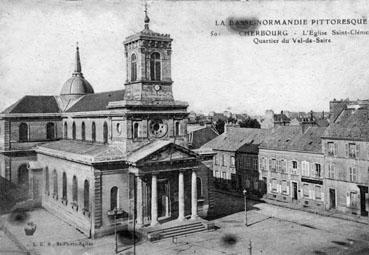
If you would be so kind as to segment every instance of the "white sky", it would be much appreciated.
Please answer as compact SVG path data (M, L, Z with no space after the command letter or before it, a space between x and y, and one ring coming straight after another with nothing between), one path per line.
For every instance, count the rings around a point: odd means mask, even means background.
M172 69L173 87L175 99L189 101L190 110L206 112L213 111L223 111L227 108L235 112L246 112L250 114L263 114L266 109L299 111L320 110L327 110L331 99L336 98L369 98L369 51L368 36L337 37L332 44L296 45L255 45L250 38L231 34L224 28L215 27L215 20L225 20L228 16L270 18L307 18L311 17L324 18L356 18L367 17L369 12L369 4L364 1L353 3L349 1L297 2L285 1L231 2L153 1L149 3L150 29L163 33L170 33L173 40ZM3 0L0 5L0 84L2 92L0 96L0 108L3 109L24 95L59 94L62 84L72 75L74 62L75 42L79 41L83 74L97 92L123 88L125 77L125 63L123 43L124 38L143 29L143 1L32 1L8 1ZM212 30L220 31L222 35L216 39L209 36ZM359 27L363 30L369 30L369 25ZM327 30L326 26L320 29Z

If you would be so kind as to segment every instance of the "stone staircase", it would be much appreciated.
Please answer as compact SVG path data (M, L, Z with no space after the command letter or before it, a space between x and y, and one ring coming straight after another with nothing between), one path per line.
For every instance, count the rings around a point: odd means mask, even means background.
M169 238L186 235L194 233L203 231L208 230L208 224L204 224L203 222L199 221L194 221L196 222L187 223L175 226L169 227L162 226L158 229L149 229L146 231L146 235L148 239L148 240L153 241L161 239Z

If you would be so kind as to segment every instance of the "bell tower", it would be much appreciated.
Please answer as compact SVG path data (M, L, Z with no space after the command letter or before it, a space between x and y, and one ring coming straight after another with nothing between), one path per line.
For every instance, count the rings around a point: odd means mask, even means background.
M145 10L144 29L140 32L126 38L124 43L126 62L126 70L125 95L124 100L129 101L139 101L143 104L149 104L160 101L164 103L165 102L173 101L171 71L171 44L172 40L169 34L162 34L154 32L149 28L150 20L147 13L147 7Z

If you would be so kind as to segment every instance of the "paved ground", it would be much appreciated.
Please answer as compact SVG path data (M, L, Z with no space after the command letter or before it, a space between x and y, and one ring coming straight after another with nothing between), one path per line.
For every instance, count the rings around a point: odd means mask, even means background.
M15 254L13 255L20 254L24 254L5 234L3 231L0 231L0 254L4 255L7 254Z
M137 243L136 254L158 254L162 255L177 254L202 254L206 255L215 254L248 254L248 247L251 239L252 245L252 254L365 254L369 254L369 225L343 220L275 206L268 204L249 201L248 206L248 226L243 225L245 216L244 211L236 212L242 209L242 198L230 198L218 193L217 199L224 204L218 204L219 208L225 209L213 220L220 229L210 232L203 232L178 238L176 244L170 239L153 242ZM20 223L16 228L22 241L28 243L27 248L32 242L36 243L41 240L45 241L49 240L54 245L56 240L84 244L88 244L84 247L80 245L70 246L31 247L43 254L114 254L114 237L110 236L94 240L88 240L81 234L69 226L43 210L32 211L30 218L42 215L42 220L38 222L38 229L33 237L26 237ZM122 254L132 254L132 248L126 245L120 248ZM0 246L7 245L5 239L0 239ZM233 214L226 216L221 216L229 212ZM45 223L52 219L53 223ZM94 242L90 246L88 242Z

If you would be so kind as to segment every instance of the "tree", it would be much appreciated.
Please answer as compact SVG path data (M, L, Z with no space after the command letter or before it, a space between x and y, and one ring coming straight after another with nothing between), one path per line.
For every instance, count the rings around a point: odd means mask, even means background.
M240 122L239 123L240 127L245 128L260 128L260 123L255 119L253 119L249 117L244 120Z
M218 132L220 134L224 133L224 129L225 121L221 119L218 119L215 124L215 128Z

